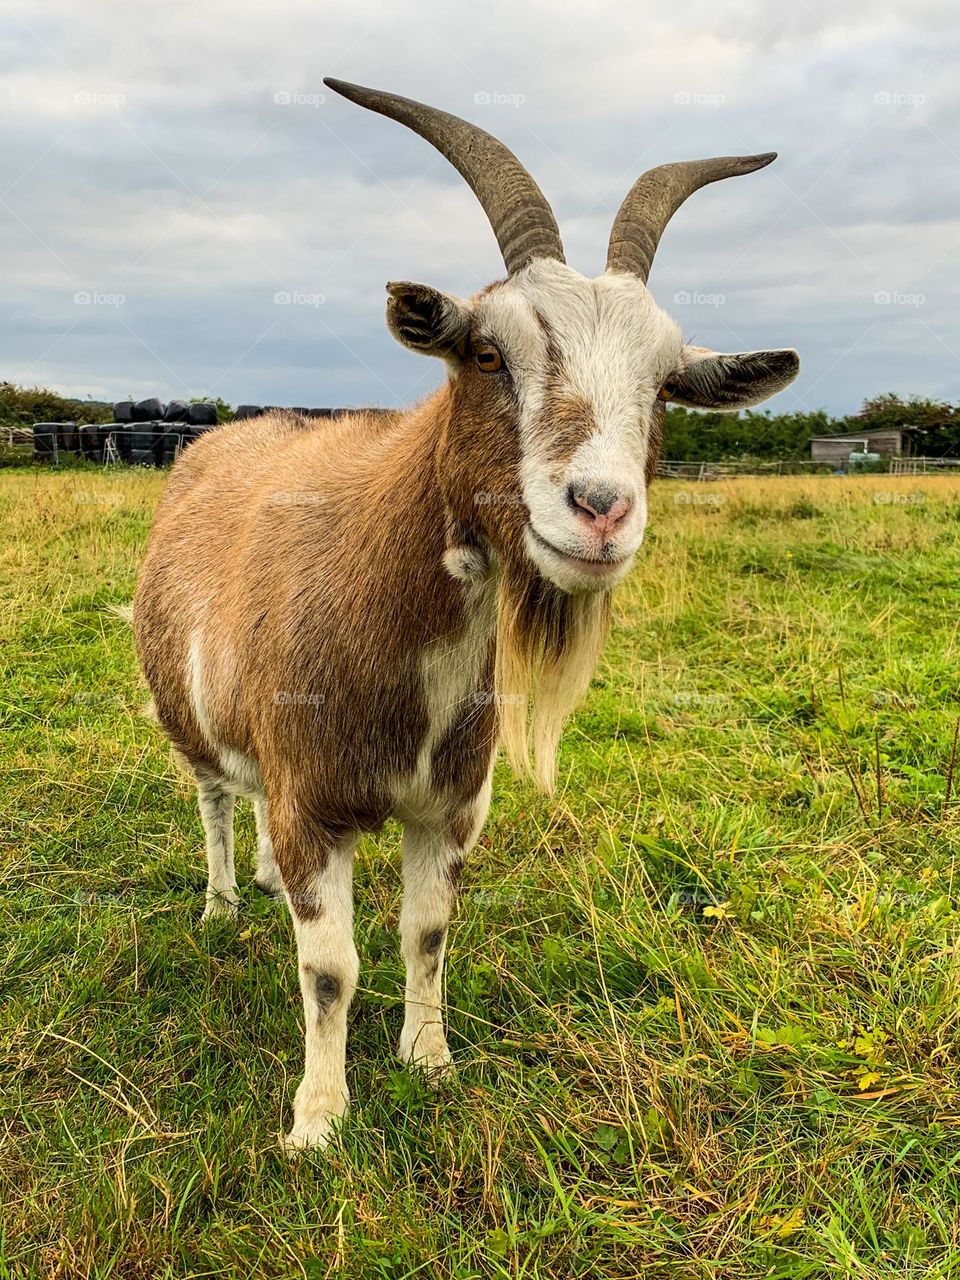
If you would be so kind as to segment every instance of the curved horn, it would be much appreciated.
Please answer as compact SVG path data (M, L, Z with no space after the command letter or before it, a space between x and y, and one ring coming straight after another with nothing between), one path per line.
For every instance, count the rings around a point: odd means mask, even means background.
M614 220L608 247L607 269L635 273L646 283L659 241L670 219L685 200L698 189L716 180L748 173L770 164L778 153L772 152L746 157L727 157L667 164L649 170L640 177L629 191Z
M488 218L496 236L509 274L513 274L536 257L565 261L557 223L541 189L508 148L485 131L453 115L402 97L325 77L324 84L355 103L401 122L433 145L457 169L475 193Z

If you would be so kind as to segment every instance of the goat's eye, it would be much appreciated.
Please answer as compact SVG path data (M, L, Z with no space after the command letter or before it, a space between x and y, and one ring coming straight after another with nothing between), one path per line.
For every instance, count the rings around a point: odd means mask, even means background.
M668 401L673 398L676 392L676 385L668 381L663 384L658 394L660 399L664 401Z
M477 347L475 354L475 361L479 370L485 373L497 372L503 368L503 359L499 350L494 345L486 344Z

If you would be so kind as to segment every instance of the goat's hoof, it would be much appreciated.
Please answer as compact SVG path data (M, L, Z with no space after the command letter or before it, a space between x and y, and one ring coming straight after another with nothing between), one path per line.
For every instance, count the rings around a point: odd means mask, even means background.
M282 899L284 895L284 890L281 878L278 875L274 878L266 879L256 878L254 881L254 886L260 893L269 898L276 900Z
M427 1083L435 1086L455 1075L455 1069L450 1052L445 1040L441 1039L436 1044L424 1045L422 1035L414 1050L407 1047L402 1037L399 1052L399 1056L412 1071L422 1073Z
M324 1112L304 1121L295 1120L293 1127L289 1133L281 1137L281 1147L289 1158L311 1150L319 1151L325 1149L335 1136L343 1118L343 1113Z
M201 918L201 925L215 919L236 919L238 912L238 902L223 895L218 895L208 900Z

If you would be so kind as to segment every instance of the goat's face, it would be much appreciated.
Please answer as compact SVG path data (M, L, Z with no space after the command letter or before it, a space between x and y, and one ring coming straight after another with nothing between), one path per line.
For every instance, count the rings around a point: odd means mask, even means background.
M458 169L477 195L497 236L509 277L468 301L411 282L389 285L388 323L396 337L411 349L444 358L452 375L451 407L438 474L453 522L467 534L478 525L503 559L532 563L544 578L566 593L609 588L625 574L642 539L646 520L646 487L657 461L664 397L692 407L734 410L761 402L792 380L799 368L796 352L783 350L724 356L685 345L676 326L655 305L645 286L659 239L671 216L694 191L712 182L765 167L776 153L662 164L639 177L620 206L611 230L605 275L592 281L566 266L557 223L541 190L509 149L486 132L450 114L403 97L328 78L323 83L362 106L395 119L427 139Z
M629 273L609 272L591 281L557 260L541 259L467 301L409 282L389 285L388 323L395 336L412 349L444 358L451 374L451 410L440 475L457 520L482 530L502 558L524 557L549 581L567 593L609 588L625 575L643 538L647 515L646 491L659 455L664 397L703 407L737 408L766 398L796 374L796 358L793 352L767 352L725 357L685 345L677 325L657 306L642 280Z

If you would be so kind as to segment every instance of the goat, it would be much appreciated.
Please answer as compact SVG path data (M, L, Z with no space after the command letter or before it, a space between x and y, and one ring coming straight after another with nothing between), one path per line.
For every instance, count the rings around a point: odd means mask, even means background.
M665 224L688 196L709 182L763 168L775 154L662 165L638 178L615 217L604 275L590 280L566 265L556 220L539 187L502 142L455 116L388 93L327 79L329 88L414 130L450 160L478 196L499 242L508 275L466 300L410 281L387 284L387 325L402 345L445 362L443 386L410 411L378 416L355 413L318 425L279 413L222 427L188 448L174 467L154 522L133 605L136 645L161 724L196 781L209 861L205 918L237 912L232 815L237 794L253 798L258 835L256 884L288 902L296 937L305 1023L305 1072L295 1096L288 1150L324 1146L347 1109L346 1017L359 973L352 926L352 864L357 839L393 816L403 824L403 901L399 927L407 980L399 1056L435 1078L451 1068L440 1008L446 938L460 870L486 818L496 746L549 792L562 724L586 689L608 629L610 591L628 573L645 531L648 489L660 451L665 400L692 407L734 410L761 402L794 379L799 359L790 349L724 355L688 345L645 286Z

